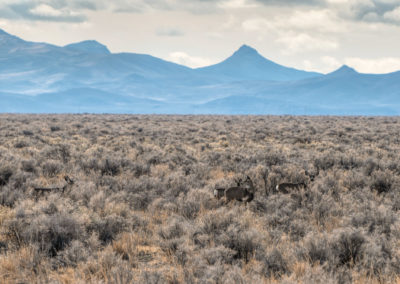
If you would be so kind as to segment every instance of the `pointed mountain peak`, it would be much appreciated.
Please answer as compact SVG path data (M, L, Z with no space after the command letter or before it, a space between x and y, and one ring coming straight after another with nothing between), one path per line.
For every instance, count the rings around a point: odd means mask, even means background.
M241 52L249 52L258 53L256 49L252 48L252 47L245 44L243 44L239 49L238 51Z
M329 75L344 75L357 74L358 72L354 69L346 65L343 65L338 69L328 74Z
M219 76L223 80L230 81L257 80L280 81L290 81L319 76L322 75L318 73L308 72L282 66L264 57L255 49L247 45L242 45L234 54L223 61L217 64L197 69L200 71L208 75L212 74L212 76Z
M259 55L259 54L256 49L253 48L249 46L244 44L233 54L236 55Z
M94 40L87 40L81 42L70 44L65 46L65 48L77 50L84 52L100 54L110 54L110 52L106 46Z
M266 63L272 63L274 62L270 61L259 54L257 50L247 45L242 45L235 53L224 61L225 62L235 62L235 64L246 64L250 65Z
M352 68L347 65L344 65L340 67L337 71L346 72L355 72L357 73L354 68Z

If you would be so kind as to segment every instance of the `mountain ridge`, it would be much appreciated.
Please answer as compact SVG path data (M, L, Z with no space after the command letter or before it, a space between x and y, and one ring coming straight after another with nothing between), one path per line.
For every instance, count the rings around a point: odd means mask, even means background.
M113 53L104 45L94 40L88 40L61 46L43 43L25 41L0 29L0 102L0 112L69 112L117 113L220 114L270 114L375 115L400 115L400 71L386 74L363 74L346 65L326 74L305 71L280 65L264 57L256 49L244 44L230 56L217 64L195 69L158 58L150 55L133 53Z
M253 80L286 81L304 79L323 75L321 73L304 71L280 65L260 55L257 50L247 45L243 45L229 57L221 62L213 65L200 68L197 69L199 72L217 74L225 76L226 80L238 79Z
M64 48L79 50L83 52L92 52L102 54L111 54L111 53L108 48L104 45L100 43L95 40L87 40L79 42L70 44L64 46Z

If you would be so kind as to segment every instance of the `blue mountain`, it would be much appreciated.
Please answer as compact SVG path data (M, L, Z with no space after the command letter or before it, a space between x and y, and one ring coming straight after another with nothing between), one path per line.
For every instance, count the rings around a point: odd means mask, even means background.
M346 65L343 65L338 69L328 74L326 74L330 77L336 77L334 76L341 77L345 77L357 75L358 73L356 70Z
M335 71L320 77L290 82L275 82L250 81L230 86L233 90L224 88L228 96L208 102L201 107L211 113L245 113L249 110L255 114L308 114L317 115L321 114L338 115L400 115L400 72L381 75L369 74L360 74L350 67L344 66Z
M81 51L85 53L89 53L96 54L94 53L103 54L109 54L111 53L106 46L94 40L87 40L78 43L70 44L65 46L65 48L73 50Z
M224 78L226 81L237 80L261 80L284 81L296 80L321 76L319 73L302 71L277 64L263 57L254 49L246 45L243 45L229 58L218 64L198 69L200 73Z
M124 53L111 53L105 45L93 40L70 44L62 47L49 44L25 41L0 29L0 112L61 113L89 112L96 113L186 113L243 114L319 114L342 115L400 115L400 72L376 75L359 73L347 65L329 74L302 71L277 64L265 58L254 49L244 45L231 56L218 64L202 68L194 69L160 59L146 54Z

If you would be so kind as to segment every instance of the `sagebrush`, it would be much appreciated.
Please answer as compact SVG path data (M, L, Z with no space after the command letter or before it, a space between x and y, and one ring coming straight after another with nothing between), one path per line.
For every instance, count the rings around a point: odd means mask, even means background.
M349 283L379 283L400 281L400 155L400 117L304 117L282 116L170 116L86 115L0 115L0 274L4 283L88 283ZM213 197L214 189L235 186L235 179L250 176L256 190L253 201L247 203L235 201L228 203ZM66 189L49 191L37 196L34 188ZM65 188L67 177L74 181Z

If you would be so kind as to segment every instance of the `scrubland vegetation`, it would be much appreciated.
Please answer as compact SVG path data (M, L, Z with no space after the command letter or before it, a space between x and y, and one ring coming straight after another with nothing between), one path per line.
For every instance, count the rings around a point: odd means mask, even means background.
M0 280L5 283L311 283L399 283L400 279L400 118L326 117L191 116L37 115L0 115ZM214 188L235 186L234 179L249 175L256 189L254 200L247 204L235 201L228 204L213 197ZM276 185L284 182L305 183L306 187L285 194L276 192ZM75 182L64 191L54 190L37 195L34 188L62 188L66 183L64 176L70 177ZM305 171L316 174L315 180L311 182Z

